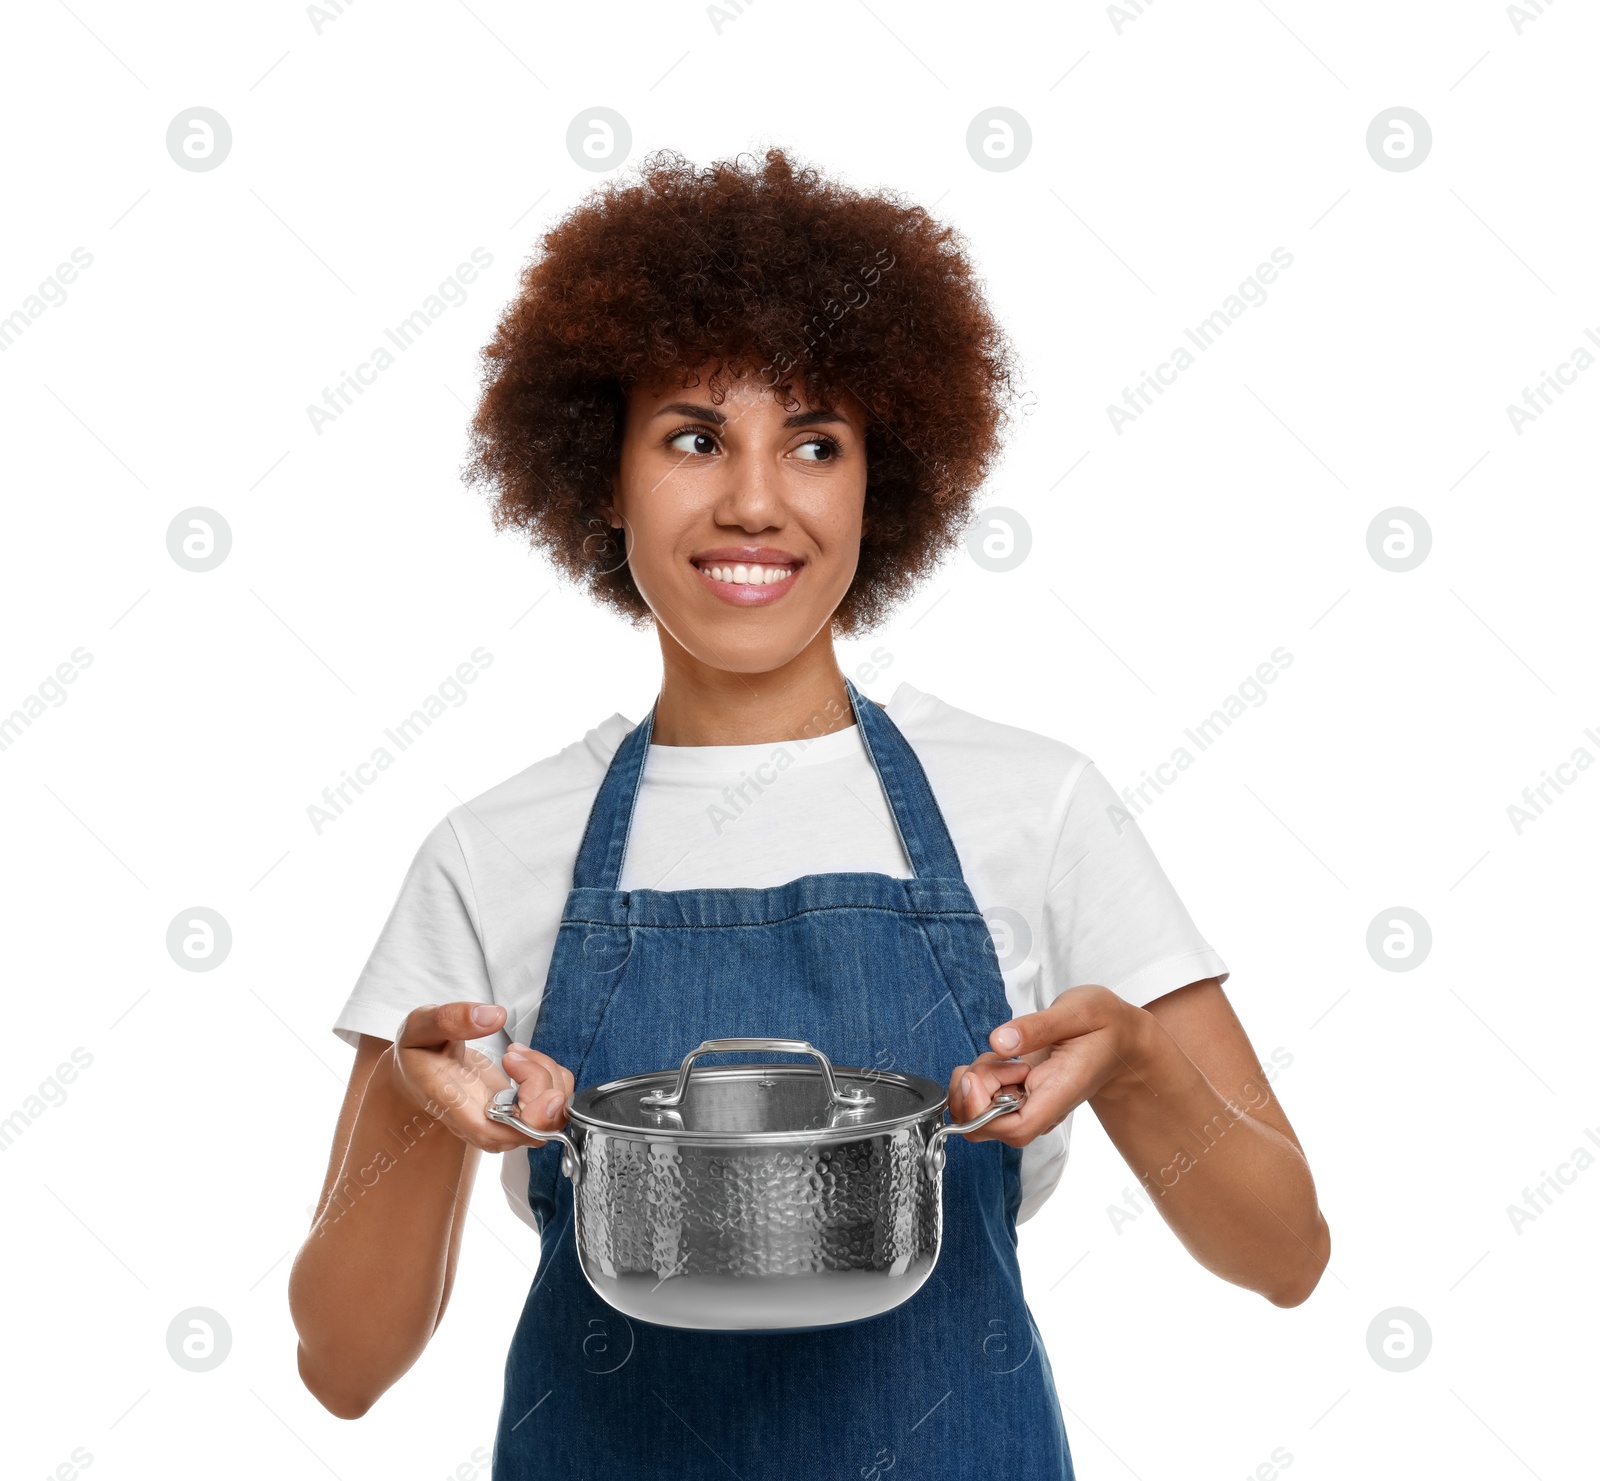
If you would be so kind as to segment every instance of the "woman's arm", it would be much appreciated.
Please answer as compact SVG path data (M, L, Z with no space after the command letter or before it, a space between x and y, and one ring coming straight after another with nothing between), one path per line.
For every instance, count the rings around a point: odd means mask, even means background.
M457 1003L414 1010L394 1044L363 1034L353 1065L316 1218L290 1275L290 1306L299 1337L299 1371L308 1389L332 1414L358 1418L417 1360L442 1318L452 1282L470 1193L481 1151L539 1145L488 1120L482 1113L487 1098L516 1080L520 1116L534 1126L559 1127L572 1076L548 1057L514 1050L505 1060L510 1079L488 1059L465 1045L491 1032L504 1021L504 1009ZM494 1021L475 1022L474 1010Z
M1310 1296L1328 1262L1331 1241L1306 1158L1219 983L1213 978L1189 985L1138 1009L1101 986L1084 986L1064 991L1047 1010L1012 1020L990 1034L995 1051L952 1075L952 1115L977 1116L1001 1086L1025 1081L1029 1099L1020 1113L999 1118L971 1136L1022 1146L1059 1123L1073 1107L1087 1101L1167 1222L1196 1260L1222 1278L1256 1291L1278 1306L1295 1306ZM963 1091L960 1081L970 1068L972 1083ZM1015 1045L1004 1038L1008 1029L1020 1034Z
M442 1314L457 1215L469 1194L479 1152L432 1121L394 1086L392 1045L363 1035L340 1119L339 1136L313 1228L295 1263L290 1280L291 1309L299 1335L299 1373L308 1388L334 1415L357 1418L418 1358Z

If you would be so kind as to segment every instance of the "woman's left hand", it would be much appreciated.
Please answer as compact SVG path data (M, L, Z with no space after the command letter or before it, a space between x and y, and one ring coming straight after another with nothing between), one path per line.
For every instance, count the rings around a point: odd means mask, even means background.
M997 1140L1020 1148L1059 1125L1074 1108L1094 1097L1113 1081L1139 1080L1138 1064L1144 1059L1150 1033L1160 1027L1152 1016L1101 985L1083 985L1063 991L1047 1009L1012 1019L990 1033L991 1050L952 1071L949 1088L950 1116L956 1122L974 1119L987 1109L1000 1089L1020 1084L1027 1092L1020 1111L1002 1115L967 1136L970 1141Z

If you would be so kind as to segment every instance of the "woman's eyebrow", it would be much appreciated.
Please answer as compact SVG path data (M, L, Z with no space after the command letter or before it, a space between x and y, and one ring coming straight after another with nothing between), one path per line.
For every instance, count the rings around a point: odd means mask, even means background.
M676 402L662 406L652 416L657 417L672 415L694 417L719 426L725 425L729 419L724 413L710 406L684 402ZM824 408L794 414L786 418L784 424L785 429L830 423L848 424L847 419L836 411Z
M689 416L710 422L716 425L724 425L728 418L721 412L712 407L688 403L672 403L663 406L653 415L657 417L668 415Z

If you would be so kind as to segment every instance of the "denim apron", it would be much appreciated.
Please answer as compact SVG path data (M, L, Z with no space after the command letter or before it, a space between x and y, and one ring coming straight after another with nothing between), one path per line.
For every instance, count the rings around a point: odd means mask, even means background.
M1072 1464L1050 1365L1020 1284L1015 1219L1020 1202L1020 1148L953 1135L945 1141L942 1248L931 1276L911 1298L884 1314L844 1325L803 1331L721 1333L665 1327L629 1318L603 1302L584 1278L575 1249L572 1192L556 1141L529 1148L529 1200L541 1233L541 1259L510 1348L492 1468L493 1481L682 1481L686 1478L893 1480L988 1475L1011 1481L1073 1481ZM617 890L655 711L624 738L594 799L530 1045L569 1068L579 1087L673 1067L703 1040L731 1035L805 1038L839 1064L923 1075L940 1084L988 1048L987 1034L1012 1016L993 946L920 763L893 721L846 682L859 731L882 784L915 877L867 873L813 874L772 889ZM737 1062L797 1064L794 1055L741 1051Z

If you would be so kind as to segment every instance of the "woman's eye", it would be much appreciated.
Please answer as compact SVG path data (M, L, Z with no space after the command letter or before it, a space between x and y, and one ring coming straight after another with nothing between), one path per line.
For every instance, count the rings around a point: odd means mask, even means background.
M687 430L673 436L669 441L668 446L685 453L704 455L714 452L716 448L715 439L709 434L699 431Z
M838 451L837 446L830 439L820 438L803 443L796 450L803 460L822 461L830 460L836 456Z

